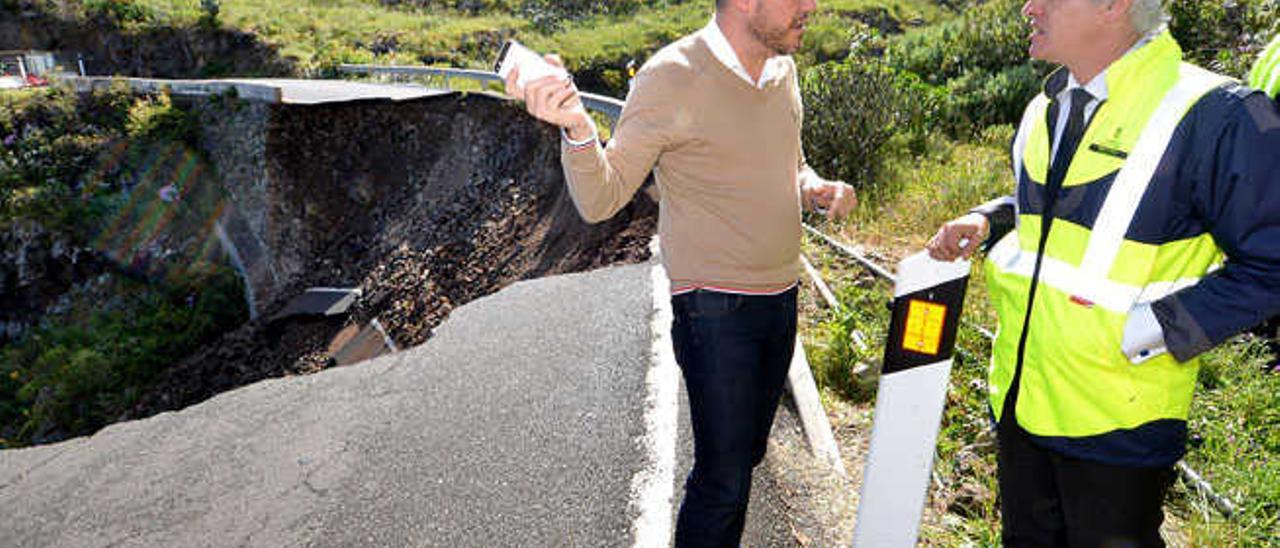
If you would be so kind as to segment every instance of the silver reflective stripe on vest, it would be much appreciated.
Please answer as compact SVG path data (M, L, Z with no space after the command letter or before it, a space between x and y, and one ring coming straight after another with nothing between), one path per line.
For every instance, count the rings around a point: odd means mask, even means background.
M1105 278L1089 280L1088 303L1116 313L1128 313L1134 303L1155 301L1198 282L1200 278L1187 278L1172 282L1156 282L1143 286L1135 286L1121 283ZM986 258L991 264L1004 273L1030 279L1034 272L1036 254L1022 249L1017 234L1012 232L993 247ZM1086 274L1082 269L1049 256L1044 256L1039 280L1050 287L1069 292L1069 288L1078 287Z
M1077 295L1091 295L1090 285L1108 277L1138 207L1169 144L1175 130L1191 107L1204 95L1229 81L1227 78L1185 63L1181 67L1179 81L1165 96L1143 129L1138 140L1112 185L1092 229L1080 268L1084 277L1078 281L1080 287Z
M1086 303L1119 313L1128 313L1135 303L1155 301L1198 282L1199 278L1186 278L1171 282L1156 282L1140 287L1112 281L1108 276L1118 256L1120 247L1141 201L1178 125L1192 106L1205 94L1226 83L1230 79L1183 63L1178 82L1165 96L1144 128L1134 148L1114 181L1091 232L1084 258L1078 267L1048 256L1043 257L1040 278L1045 284L1081 299ZM993 247L987 260L1006 273L1028 278L1034 274L1036 253L1023 250L1016 232L1012 232ZM1041 94L1028 106L1014 144L1013 156L1020 176L1025 146L1033 126L1041 120L1049 101Z

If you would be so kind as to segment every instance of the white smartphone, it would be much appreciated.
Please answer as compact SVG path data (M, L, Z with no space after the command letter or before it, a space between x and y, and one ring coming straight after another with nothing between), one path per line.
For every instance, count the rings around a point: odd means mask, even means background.
M513 68L518 68L517 86L522 89L530 82L548 76L570 77L565 69L548 63L543 57L514 40L508 40L501 49L494 67L496 73L505 80Z

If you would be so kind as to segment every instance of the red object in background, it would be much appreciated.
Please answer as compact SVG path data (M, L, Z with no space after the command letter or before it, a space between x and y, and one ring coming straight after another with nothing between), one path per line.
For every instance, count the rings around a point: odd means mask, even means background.
M26 85L29 87L37 87L49 85L47 80L34 75L28 75L26 78Z

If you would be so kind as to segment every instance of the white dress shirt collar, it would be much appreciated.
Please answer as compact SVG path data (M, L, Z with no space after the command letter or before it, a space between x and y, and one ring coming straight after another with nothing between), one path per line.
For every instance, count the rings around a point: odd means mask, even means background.
M1074 75L1069 75L1067 87L1058 95L1061 97L1069 96L1071 91L1077 88L1082 88L1095 98L1094 100L1100 102L1106 100L1108 95L1108 87L1106 81L1106 70L1104 70L1086 84L1080 84L1076 79Z
M1051 158L1057 158L1058 145L1066 125L1072 101L1072 90L1082 88L1090 94L1093 98L1085 105L1083 114L1086 121L1091 119L1098 106L1107 98L1108 90L1106 82L1106 69L1093 78L1088 84L1082 86L1076 79L1074 75L1069 75L1068 83L1058 95L1057 100L1060 106L1058 111L1057 122L1055 126L1051 150Z
M785 64L783 56L772 57L766 61L758 81L752 79L716 22L716 18L713 14L711 22L700 31L716 59L748 83L758 89L762 89L766 83L781 75Z

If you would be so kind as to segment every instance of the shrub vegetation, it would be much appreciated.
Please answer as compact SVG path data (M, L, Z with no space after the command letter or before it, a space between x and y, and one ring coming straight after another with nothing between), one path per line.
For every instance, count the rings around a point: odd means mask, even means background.
M200 346L211 341L248 317L241 283L235 272L226 266L203 263L185 271L183 275L157 284L122 278L111 291L119 296L116 306L91 313L87 318L73 318L40 327L15 345L0 349L0 424L6 425L0 433L0 448L88 434L116 421L132 408L151 380L160 372Z
M121 88L80 97L59 87L28 92L0 94L0 231L19 223L35 223L71 246L89 250L114 267L105 278L86 282L81 298L71 298L69 309L49 316L19 340L0 351L0 447L25 445L91 433L127 412L152 379L172 363L248 318L241 281L219 256L178 254L153 265L146 246L163 230L207 254L218 247L206 244L213 234L203 234L205 221L220 199L215 187L198 175L199 155L194 152L195 128L193 117L164 96L136 97ZM167 185L182 199L166 204L155 197Z
M895 256L918 249L939 224L983 200L1010 191L1007 142L1026 102L1037 92L1050 66L1028 60L1021 0L825 0L811 23L806 48L797 54L807 110L803 132L808 161L820 174L857 184L864 203L849 224L824 228ZM561 53L585 90L624 96L628 60L642 61L663 45L706 24L712 12L711 1L646 0L283 0L276 2L225 2L217 16L220 23L256 34L298 60L305 74L332 74L337 63L440 64L486 68L503 40L515 37L541 51ZM179 111L159 97L140 102L109 93L81 102L53 93L0 95L0 220L33 216L47 223L74 226L94 210L112 211L128 167L101 168L101 152L114 144L190 140L191 129ZM178 279L156 292L130 299L129 313L102 312L78 324L44 328L8 352L0 376L0 418L29 438L54 429L85 430L130 402L129 384L144 383L161 363L126 365L95 349L150 348L154 353L177 352L180 341L199 341L209 333L188 311L217 311L186 299L193 285ZM1242 342L1213 351L1202 374L1190 425L1195 439L1189 461L1242 508L1233 520L1217 518L1208 503L1180 490L1171 505L1190 545L1268 545L1280 537L1280 453L1275 376L1259 374L1261 363L1274 358L1256 343ZM965 328L940 438L936 471L942 484L968 488L968 499L944 492L935 501L944 517L924 526L925 542L941 545L994 545L1000 541L994 471L982 386L989 351L982 337ZM853 376L853 365L879 357L885 287L845 273L836 285L843 304L806 335L817 377L828 395L866 404L875 390ZM1275 0L1168 0L1172 31L1192 61L1237 77L1244 75L1258 49L1278 30ZM0 0L5 9L36 4L62 16L92 18L123 26L186 26L206 15L194 0ZM970 322L989 327L994 323L977 271L965 311ZM197 269L202 286L231 288L221 272ZM161 337L156 316L197 323ZM819 264L834 269L838 260L819 257ZM210 307L230 289L208 296Z

